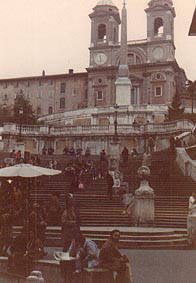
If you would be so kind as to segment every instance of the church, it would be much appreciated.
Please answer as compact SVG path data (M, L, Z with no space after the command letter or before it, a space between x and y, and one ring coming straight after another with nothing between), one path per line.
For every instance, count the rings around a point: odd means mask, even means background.
M84 125L106 125L113 124L115 120L115 114L118 110L118 124L131 124L135 121L140 124L144 124L148 122L156 123L163 122L166 117L168 107L177 91L182 95L185 91L186 76L184 70L180 68L175 58L174 27L175 10L172 0L150 0L147 7L144 7L147 19L146 39L131 40L127 39L127 19L126 3L123 3L122 14L111 0L99 0L89 16L91 24L91 42L89 48L89 65L85 72L76 73L71 69L64 74L47 75L44 70L41 76L26 77L0 80L0 95L1 103L5 109L12 106L17 95L24 95L31 103L34 111L39 119L49 124L58 126L71 125L77 126ZM182 96L182 101L185 106L189 100L186 96Z

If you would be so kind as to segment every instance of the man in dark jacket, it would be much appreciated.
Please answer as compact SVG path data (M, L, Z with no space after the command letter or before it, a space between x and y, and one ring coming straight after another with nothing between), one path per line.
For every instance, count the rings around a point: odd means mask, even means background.
M120 231L118 230L112 230L111 233L110 238L105 242L100 251L99 257L99 261L100 265L102 268L106 268L114 272L114 271L117 272L116 281L114 282L119 283L133 283L133 281L131 269L127 256L121 254L118 248L118 244L120 239Z

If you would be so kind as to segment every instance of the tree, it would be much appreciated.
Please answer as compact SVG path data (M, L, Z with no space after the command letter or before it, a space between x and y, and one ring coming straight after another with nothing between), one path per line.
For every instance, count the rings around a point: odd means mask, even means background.
M168 116L169 120L176 120L182 118L184 111L185 107L182 107L178 91L176 91L176 93L173 98L171 105L171 106L168 107Z
M12 111L11 107L6 104L2 104L4 105L0 105L0 123L13 122L13 118Z
M30 124L36 124L37 122L37 120L32 109L32 106L27 99L26 100L23 94L18 94L14 102L13 112L13 116L15 123Z

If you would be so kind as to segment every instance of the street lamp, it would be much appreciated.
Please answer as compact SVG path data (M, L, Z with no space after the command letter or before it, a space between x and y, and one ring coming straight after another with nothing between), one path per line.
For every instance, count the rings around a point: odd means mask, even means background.
M196 89L196 81L192 82L191 80L187 80L186 83L186 85L187 89L191 96L191 112L193 115L194 111L194 96Z
M22 125L22 120L23 110L21 107L18 112L19 114L19 138L21 141L21 137Z
M7 104L5 102L2 107L3 112L2 110L3 114L2 112L3 115L3 119L5 123L6 109L7 111Z
M116 103L114 106L115 112L113 113L115 113L114 128L115 129L114 136L115 140L119 139L118 138L117 126L118 124L117 117L118 111L117 111L119 107Z

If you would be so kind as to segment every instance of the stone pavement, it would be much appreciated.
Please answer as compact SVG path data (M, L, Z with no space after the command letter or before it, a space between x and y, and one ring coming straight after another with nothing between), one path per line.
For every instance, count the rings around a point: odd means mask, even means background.
M196 270L195 265L196 259L196 255L195 251L191 250L174 250L176 251L168 250L127 250L121 250L121 252L129 257L132 267L133 274L134 278L134 283L196 283ZM47 258L53 259L54 250L61 250L61 248L46 248L48 254ZM11 283L16 282L3 275L0 275L0 283ZM58 283L57 281L53 283Z
M196 270L195 265L196 259L196 255L195 251L191 250L154 250L131 250L126 249L120 251L129 257L132 267L133 274L134 278L134 283L196 283ZM54 250L61 250L61 248L46 248L48 252L48 258L53 259L53 254Z

